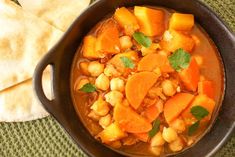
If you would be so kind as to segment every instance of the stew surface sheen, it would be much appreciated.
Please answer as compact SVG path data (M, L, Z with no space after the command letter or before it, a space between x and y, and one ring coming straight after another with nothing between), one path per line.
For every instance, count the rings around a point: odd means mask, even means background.
M196 23L194 23L193 15L187 14L181 14L166 8L145 6L141 7L137 7L131 8L118 8L114 14L106 17L91 30L84 39L83 43L79 46L75 56L71 73L71 87L74 106L78 114L84 125L92 136L103 143L114 148L128 153L142 155L163 155L174 152L179 152L192 145L197 142L216 117L215 116L219 109L223 95L224 83L223 69L222 62L217 49L215 45L204 30ZM153 10L161 11L155 13ZM156 26L159 30L154 30Z

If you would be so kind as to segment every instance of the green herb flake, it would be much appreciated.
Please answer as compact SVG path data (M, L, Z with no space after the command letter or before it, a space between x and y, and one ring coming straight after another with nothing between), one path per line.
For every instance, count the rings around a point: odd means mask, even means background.
M126 68L131 68L132 70L135 66L135 65L132 60L127 57L124 56L120 57L120 58L122 62Z
M191 136L196 132L199 127L200 123L200 121L198 121L196 122L189 127L188 131L188 135Z
M189 53L185 51L183 50L185 49L179 48L181 49L177 49L173 54L168 57L168 59L170 63L171 66L178 72L182 69L188 68L190 61L191 57Z
M150 47L152 43L151 39L147 36L140 32L136 32L133 34L133 38L141 45L147 48L149 48Z
M160 121L161 120L157 119L153 122L153 127L152 128L148 133L148 134L150 138L154 137L156 133L160 130Z
M89 93L96 91L96 87L92 84L88 83L84 85L80 90L84 92Z
M208 110L201 106L194 106L190 109L192 110L190 111L193 116L198 120L200 120L207 116L209 114Z

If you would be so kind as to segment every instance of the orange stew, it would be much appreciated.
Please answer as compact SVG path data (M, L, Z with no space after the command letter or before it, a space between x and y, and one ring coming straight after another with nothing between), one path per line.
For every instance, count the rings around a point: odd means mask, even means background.
M187 14L177 13L169 9L138 6L133 8L118 8L113 15L97 24L84 39L76 55L72 71L72 93L76 110L84 124L89 131L96 139L105 144L114 148L133 154L153 154L157 155L180 151L196 142L209 126L214 118L220 104L220 100L223 94L223 71L218 53L214 44L200 26L195 23L193 14Z

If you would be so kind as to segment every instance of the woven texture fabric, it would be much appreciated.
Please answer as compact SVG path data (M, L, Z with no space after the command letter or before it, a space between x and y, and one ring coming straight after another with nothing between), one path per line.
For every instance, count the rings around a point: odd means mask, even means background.
M49 117L42 119L29 122L19 123L0 123L0 157L62 157L87 157L72 141L64 131L54 119L50 115ZM215 11L235 33L235 0L202 0L203 2ZM235 157L235 133L232 138L228 142L216 155L216 157Z

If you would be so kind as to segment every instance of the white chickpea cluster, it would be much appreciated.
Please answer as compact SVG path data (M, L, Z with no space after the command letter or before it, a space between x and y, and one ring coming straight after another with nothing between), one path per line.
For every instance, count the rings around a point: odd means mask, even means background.
M97 77L97 78L95 82L95 86L99 89L104 91L109 89L109 86L110 82L108 76L107 76L103 73L101 74Z
M118 103L121 103L123 99L123 94L121 92L117 91L111 91L105 95L105 98L106 102L110 103L113 107L114 106Z
M110 88L111 90L115 90L118 91L123 92L125 88L125 84L124 80L123 80L119 78L113 78L110 82Z

